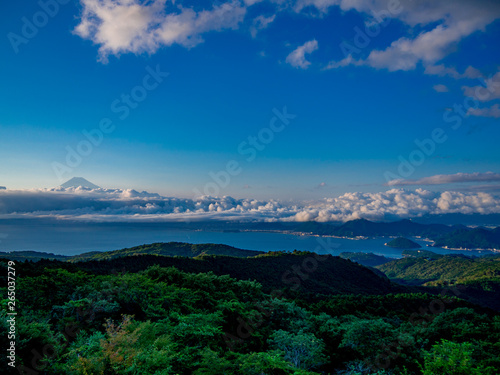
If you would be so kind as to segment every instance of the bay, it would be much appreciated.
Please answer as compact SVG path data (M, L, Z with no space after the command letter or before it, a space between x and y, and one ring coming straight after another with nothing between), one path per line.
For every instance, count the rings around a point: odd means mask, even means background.
M360 252L373 253L394 258L402 257L401 251L383 245L391 239L382 237L357 240L352 239L290 234L273 232L244 231L238 232L229 232L205 230L189 230L174 228L156 223L148 224L116 223L96 224L51 222L42 225L38 222L27 222L0 225L0 251L24 251L28 250L46 252L64 255L75 255L91 251L108 251L157 242L166 242L211 243L224 244L243 249L266 251L290 251L297 250L312 251L322 254L338 255L342 252ZM440 254L450 253L454 254L461 253L471 255L482 255L491 252L485 251L451 250L447 249L425 247L430 242L420 239L411 238L424 248Z

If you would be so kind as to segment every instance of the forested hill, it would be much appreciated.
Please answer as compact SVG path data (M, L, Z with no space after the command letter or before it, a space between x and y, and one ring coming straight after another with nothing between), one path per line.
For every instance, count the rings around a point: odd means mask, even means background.
M409 256L380 265L376 267L392 280L407 285L415 285L430 287L441 287L445 285L453 285L460 288L460 297L481 305L500 310L500 255L492 255L479 258L470 258L463 255L440 255L425 251L421 256L415 251L416 256Z
M404 249L411 249L420 248L421 246L417 243L406 238L402 237L398 237L398 238L392 240L385 244L386 246L395 248Z
M500 249L500 227L491 229L481 228L469 228L463 225L425 224L416 223L410 220L403 220L392 222L374 222L364 219L349 221L339 226L335 226L330 224L310 222L298 224L295 230L322 235L329 235L352 238L355 237L422 237L429 238L435 241L433 246L440 247L457 248L480 249ZM399 240L395 244L397 245L403 241ZM413 246L419 247L415 242Z
M105 274L125 272L138 272L154 265L165 267L173 266L185 272L199 273L212 272L217 275L227 275L240 280L255 280L262 284L264 289L269 292L275 289L284 289L292 291L300 290L305 293L328 294L346 293L351 294L382 294L409 291L406 287L391 282L370 269L345 259L328 255L319 255L312 253L296 251L292 253L280 252L273 252L249 258L205 255L194 258L161 256L147 254L114 258L102 260L91 260L73 263L43 260L33 265L37 269L44 267L64 267L71 270L77 269L96 274Z
M355 252L342 252L339 256L345 259L349 259L355 262L363 265L369 267L374 267L391 261L395 259L371 253Z
M461 248L472 249L500 249L500 226L491 230L483 228L475 228L470 230L464 229L458 230L437 238L433 246L440 247L444 247L457 249Z
M429 238L435 241L434 246L439 247L458 248L481 249L500 249L500 227L492 229L480 228L469 228L463 225L425 224L417 223L410 220L403 220L391 222L374 222L364 219L357 219L337 226L326 223L309 222L297 224L294 229L297 231L321 235L330 235L349 238L358 237L422 237Z
M0 293L7 297L7 267L16 268L16 319L15 368L8 365L12 360L5 355L0 357L1 374L39 374L62 375L106 374L155 375L186 374L203 375L276 374L291 375L340 374L417 375L440 374L496 375L500 364L498 350L500 331L500 315L455 298L421 293L396 293L410 288L395 285L364 267L337 257L296 252L292 253L274 253L247 258L203 255L195 258L140 255L82 262L66 262L51 260L19 263L0 259ZM9 324L4 310L0 326L0 343L5 349L12 345L8 340ZM5 307L11 302L4 297L1 304Z
M215 244L211 243L201 244L194 244L179 242L169 242L167 243L157 243L149 244L118 250L99 253L93 252L71 257L68 261L100 260L111 259L119 257L139 255L155 255L172 256L195 257L203 254L208 255L219 255L237 257L250 257L265 253L263 251L245 250L222 244Z
M455 255L438 255L434 258L409 256L401 259L395 260L376 267L386 274L389 278L404 281L410 284L420 285L446 281L456 283L467 281L494 278L499 278L500 283L500 255L476 258L471 258L459 254Z

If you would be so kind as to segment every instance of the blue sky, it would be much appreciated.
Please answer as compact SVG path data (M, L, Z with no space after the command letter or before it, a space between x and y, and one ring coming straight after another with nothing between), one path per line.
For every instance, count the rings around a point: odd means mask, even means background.
M395 188L498 192L500 157L498 150L500 81L500 6L495 1L421 2L397 2L392 14L386 1L358 1L355 6L340 0L285 2L195 2L137 1L133 0L23 1L2 3L0 15L0 161L0 185L13 189L53 187L74 176L82 176L102 187L145 190L168 196L192 198L196 191L212 193L213 174L226 175L228 161L236 161L238 172L227 184L218 182L216 194L263 199L306 200L334 197L350 192L376 193ZM88 151L81 142L89 142L82 132L96 131L103 119L111 119L110 130ZM290 118L281 131L270 130L270 123L285 106ZM441 135L424 156L414 141L432 138L432 134ZM272 136L258 149L250 145L247 137ZM67 163L68 149L77 151L82 151L73 166ZM167 77L145 79L152 71L169 72ZM373 34L356 44L357 30ZM383 24L378 24L374 14L390 14ZM458 115L455 108L469 104L466 116ZM34 36L25 21L39 23ZM133 95L140 100L127 103L122 95ZM251 154L237 151L255 149L255 159L247 160ZM400 173L405 162L411 164L410 173Z

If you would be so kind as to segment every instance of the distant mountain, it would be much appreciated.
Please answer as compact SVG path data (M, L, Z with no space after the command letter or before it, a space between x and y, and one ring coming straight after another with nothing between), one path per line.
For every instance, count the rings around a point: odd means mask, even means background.
M301 231L321 235L329 235L352 238L357 237L378 237L393 236L404 237L388 243L392 243L394 247L406 249L421 247L413 241L404 238L405 237L421 237L430 238L436 242L432 246L439 247L477 249L500 249L500 227L491 230L483 228L476 228L472 229L462 225L456 225L450 226L442 224L420 224L408 219L392 222L374 222L364 219L358 219L336 226L330 224L309 222L303 223L299 223L291 230Z
M407 219L394 222L374 222L363 219L359 219L357 220L349 221L342 225L333 229L332 233L333 235L349 237L364 236L368 237L383 236L419 236L432 238L463 228L463 226L449 226L441 224L420 224Z
M319 235L330 235L336 231L336 227L330 224L325 223L321 223L313 221L307 221L309 222L304 222L296 224L296 226L292 229L297 232L309 233L313 233Z
M59 255L51 253L32 251L14 251L12 252L0 252L0 258L3 258L15 261L23 261L27 260L34 261L38 261L42 259L59 260L64 261L70 258L69 256Z
M90 189L96 189L100 188L100 187L90 182L84 178L82 177L74 177L72 178L61 185L59 186L66 188L76 188L81 186L82 187Z
M470 214L454 213L450 213L446 214L427 214L421 217L415 218L411 220L423 224L441 224L452 225L493 226L497 226L500 222L500 214L486 214L474 213Z
M438 247L445 247L455 249L463 248L468 249L500 249L500 227L490 230L484 228L464 229L458 230L442 236L436 239L433 246Z
M421 248L421 246L417 243L413 241L403 237L399 237L397 238L392 240L385 244L386 246L394 248L403 249L412 249Z

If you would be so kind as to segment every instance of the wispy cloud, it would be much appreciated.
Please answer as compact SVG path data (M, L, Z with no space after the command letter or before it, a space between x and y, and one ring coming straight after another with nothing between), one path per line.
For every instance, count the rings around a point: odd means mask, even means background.
M344 67L351 65L356 66L366 65L366 63L365 62L361 60L357 60L352 57L352 55L349 55L343 59L339 61L330 61L324 69L325 70L334 69Z
M462 188L458 190L461 191L473 191L478 192L476 191L486 192L490 192L499 193L500 191L500 184L482 184L484 185L479 185L465 186Z
M462 89L465 96L473 97L481 101L485 102L500 98L500 72L497 72L496 74L489 78L484 81L484 86L463 86Z
M436 84L438 85L434 85L433 88L436 92L448 92L449 90L447 86L442 84Z
M318 49L318 42L315 40L311 40L302 45L298 47L287 56L286 61L287 63L296 68L307 69L311 63L305 59L305 55L313 52Z
M257 35L258 31L262 30L268 27L274 20L276 15L272 15L267 17L262 15L260 15L253 20L250 30L251 35L254 39Z
M498 103L490 107L480 108L473 109L475 108L469 108L467 114L470 115L474 116L485 117L500 118L500 107Z
M460 79L465 78L474 79L482 77L482 73L477 69L471 66L467 67L463 74L461 74L453 67L446 67L443 63L438 65L427 65L424 71L424 74L432 75L445 76L449 76L456 79Z
M400 179L392 180L387 183L388 186L397 186L420 185L436 185L454 183L479 182L487 182L500 181L500 173L487 172L483 173L475 172L477 173L460 173L444 175L436 175L414 180L406 179Z

